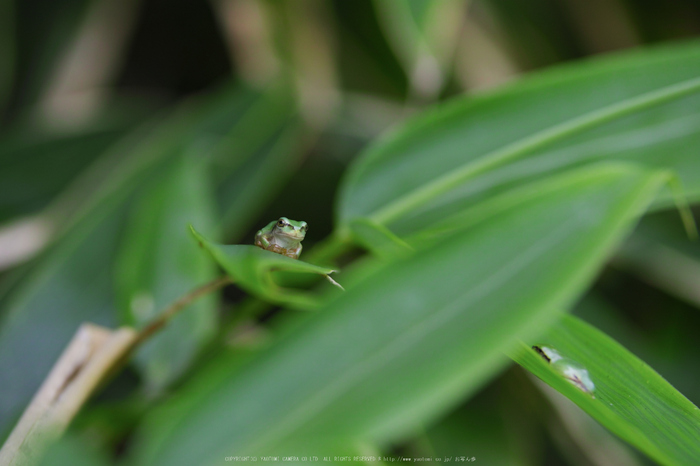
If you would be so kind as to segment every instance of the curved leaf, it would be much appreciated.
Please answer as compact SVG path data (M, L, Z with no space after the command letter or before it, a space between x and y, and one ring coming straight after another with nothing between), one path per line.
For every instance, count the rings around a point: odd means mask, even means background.
M545 335L528 341L532 344L554 348L560 355L577 363L587 370L595 389L589 394L582 391L569 382L537 353L525 345L514 355L514 360L566 396L610 430L661 464L672 465L695 464L700 456L700 410L651 368L605 334L572 316L565 315Z
M221 266L237 285L258 296L276 303L285 304L303 308L314 307L318 302L307 293L281 288L273 281L273 272L297 272L318 274L327 276L335 270L310 264L300 260L294 259L250 245L223 245L214 243L204 237L190 226L192 234L202 247L208 251L217 263Z
M234 372L224 358L212 362L178 396L149 418L137 456L140 464L213 464L228 455L259 454L276 451L282 445L296 447L285 451L301 451L301 447L347 438L362 441L385 441L403 436L421 423L434 418L483 383L505 364L502 353L523 335L534 336L549 324L586 288L613 247L655 195L665 177L627 166L599 167L595 176L582 176L582 181L505 211L467 229L460 230L440 242L376 270L312 314L298 315L275 341ZM217 246L219 257L227 250Z
M353 166L344 181L339 201L339 221L342 229L355 217L368 217L383 223L393 223L393 230L410 231L432 224L497 191L548 172L599 159L628 159L677 171L693 199L700 197L700 161L694 149L700 141L700 101L698 76L700 72L700 46L694 42L686 45L633 52L546 71L490 94L461 98L418 117L369 149Z

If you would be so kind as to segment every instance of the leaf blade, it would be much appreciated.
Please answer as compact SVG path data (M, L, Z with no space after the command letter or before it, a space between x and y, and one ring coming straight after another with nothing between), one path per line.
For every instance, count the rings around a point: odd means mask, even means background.
M191 234L199 243L226 272L236 284L262 298L281 304L287 304L303 308L308 308L316 306L316 300L307 293L281 288L272 280L272 271L309 273L327 276L335 270L329 268L317 266L297 259L293 259L252 245L223 245L212 242L190 226Z
M285 445L301 446L320 438L383 441L400 437L418 423L432 418L492 376L504 363L501 353L516 335L537 333L585 288L606 256L629 227L629 223L650 202L664 177L636 169L615 167L590 180L586 187L565 188L551 196L513 209L405 259L395 261L327 303L318 312L298 319L273 343L232 376L226 374L225 363L206 369L181 397L152 416L144 433L139 458L143 464L217 461L224 452L258 454ZM569 216L572 206L578 207L591 215Z
M200 160L184 157L164 169L160 179L153 182L139 198L135 213L129 222L116 267L117 282L116 291L122 318L122 323L139 329L151 323L157 313L191 290L213 279L215 274L213 262L201 254L189 239L186 228L187 222L194 221L212 230L215 222L213 196L207 189L206 165ZM214 333L216 315L215 304L211 297L205 297L190 305L190 309L175 316L163 330L151 337L135 355L135 361L144 376L147 392L157 394L184 373L201 347Z
M565 316L544 335L531 342L538 345L550 345L558 350L562 355L575 361L587 368L596 387L593 398L571 385L528 347L523 346L514 356L516 362L569 398L611 431L662 464L690 464L700 456L700 410L675 389L651 368L609 337L586 323L572 316Z
M697 95L642 112L572 136L608 110L607 118L619 111L625 102L696 77L699 72L700 47L694 42L670 47L639 51L551 70L533 76L501 90L484 95L459 99L419 116L367 150L353 165L344 179L339 200L338 224L343 229L352 218L369 217L394 221L393 230L412 231L419 225L430 224L514 183L601 158L633 160L660 167L684 169L680 175L693 196L700 195L700 179L695 176L697 159L689 148L700 135L695 124L687 123L688 128L677 134L664 126L675 118L697 118ZM650 133L651 129L660 135L659 140L645 148L628 149L624 144L640 143L639 135L629 133L634 130ZM520 162L497 166L513 157L527 155ZM596 147L580 151L578 146L595 143ZM557 137L561 141L545 150L542 143L553 143ZM613 136L624 142L604 143Z

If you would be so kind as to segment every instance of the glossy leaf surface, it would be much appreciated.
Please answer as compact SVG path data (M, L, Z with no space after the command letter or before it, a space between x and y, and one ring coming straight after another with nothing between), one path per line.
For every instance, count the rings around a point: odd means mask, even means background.
M297 452L301 446L348 438L374 442L395 439L447 409L495 374L505 363L502 352L524 335L535 336L558 316L558 310L569 305L586 288L609 252L653 198L665 177L627 166L613 166L584 171L577 180L546 196L525 202L469 228L465 228L409 257L389 263L322 306L314 314L297 317L269 346L236 370L223 358L212 362L174 399L148 420L138 455L141 464L206 464L218 462L228 453L261 455L292 444ZM227 247L216 247L222 264Z
M700 410L650 367L605 334L574 317L564 315L559 323L555 325L543 336L530 340L514 355L517 362L570 399L611 431L662 464L671 465L694 464L700 456ZM556 349L562 356L575 362L588 371L595 388L590 394L581 390L564 378L543 358L531 349L529 345L547 346Z
M628 159L653 166L671 168L678 172L692 198L700 197L700 160L693 149L700 141L698 126L700 99L695 79L700 73L700 45L689 43L682 47L643 50L545 71L491 93L458 99L418 116L366 151L347 174L340 196L338 217L341 228L356 217L370 217L379 222L392 224L395 231L412 231L436 222L516 183L594 160ZM677 94L672 100L658 98L661 94L674 92L687 84L693 87L692 92Z

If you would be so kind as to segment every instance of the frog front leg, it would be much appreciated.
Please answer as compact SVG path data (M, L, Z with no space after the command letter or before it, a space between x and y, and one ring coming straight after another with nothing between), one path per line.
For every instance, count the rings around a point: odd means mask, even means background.
M271 245L271 243L267 237L267 235L262 231L264 230L259 230L256 235L255 238L255 242L256 246L260 247L263 249L269 249Z
M295 248L293 248L287 249L285 254L286 256L294 259L298 259L302 250L303 245L299 244L299 246Z

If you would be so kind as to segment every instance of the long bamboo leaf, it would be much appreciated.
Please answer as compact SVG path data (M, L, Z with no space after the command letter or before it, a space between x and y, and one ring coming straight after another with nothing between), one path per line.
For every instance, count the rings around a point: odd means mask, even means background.
M148 419L136 457L139 464L213 464L230 455L261 455L279 451L301 451L301 447L351 439L370 442L394 440L412 431L418 424L434 418L492 377L505 363L501 352L511 347L517 337L537 335L586 288L612 248L630 228L630 222L649 205L666 176L620 165L584 170L578 183L567 185L548 196L528 201L444 239L437 244L386 265L322 306L316 313L293 319L271 345L234 372L224 357L211 362L180 394Z
M553 360L549 362L524 344L514 356L514 360L566 396L610 430L655 460L666 465L695 465L700 457L700 410L651 368L605 334L572 316L565 315L544 336L527 340L528 344L555 350L564 360L555 361L561 366L568 364L586 370L593 387L587 392L572 384L555 369Z
M365 152L345 178L339 202L339 222L343 229L352 218L369 217L383 223L392 223L395 231L413 231L463 209L500 190L544 174L600 159L628 159L655 166L677 170L692 198L700 196L699 159L693 148L700 139L698 127L700 94L700 46L694 42L653 50L644 50L546 71L496 92L459 99L416 118Z

